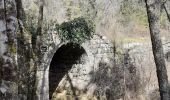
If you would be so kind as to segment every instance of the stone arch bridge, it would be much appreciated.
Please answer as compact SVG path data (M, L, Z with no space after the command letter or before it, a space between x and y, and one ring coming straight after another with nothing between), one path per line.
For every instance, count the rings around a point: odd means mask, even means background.
M36 80L37 85L36 89L37 87L36 93L39 99L40 100L47 100L53 98L57 98L57 94L62 92L63 91L67 91L68 96L70 93L72 96L81 95L81 93L77 93L77 91L86 91L86 95L91 94L94 92L93 86L87 88L87 86L90 86L90 82L92 77L95 77L92 72L101 68L98 67L99 62L101 61L105 62L109 64L112 64L114 54L113 53L113 45L103 34L97 35L99 34L95 34L92 39L87 41L81 45L76 44L74 45L71 43L65 43L61 42L58 36L54 34L52 34L50 38L44 42L42 47L41 48L43 55L41 62L41 64L37 70Z

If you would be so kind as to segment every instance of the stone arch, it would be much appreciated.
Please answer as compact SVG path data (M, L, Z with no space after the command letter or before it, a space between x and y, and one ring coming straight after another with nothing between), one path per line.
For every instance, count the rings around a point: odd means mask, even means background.
M102 59L104 59L107 63L111 63L110 62L113 57L113 50L112 43L103 35L94 35L92 39L91 40L87 40L85 43L81 44L81 46L85 51L89 60L87 64L84 65L86 66L81 67L80 76L76 78L71 76L75 74L76 73L69 73L73 70L78 68L73 68L68 74L70 75L73 82L73 85L80 84L75 87L80 90L86 89L87 85L89 85L90 79L92 77L96 77L90 72L92 72L98 69L98 62ZM41 64L37 69L36 82L36 94L37 98L41 100L48 100L49 98L49 74L50 64L53 59L53 57L58 50L64 45L70 44L68 42L64 42L60 41L60 39L56 37L54 37L52 42L48 42L51 43L47 45L48 47L46 52L44 52ZM61 85L62 83L61 81L58 88L63 89ZM67 82L69 81L63 78L62 82ZM67 89L67 87L69 85L65 85ZM90 86L88 90L92 89L90 88ZM83 71L84 70L86 71Z
M63 44L60 48L58 48L53 57L50 64L49 71L49 97L51 100L53 92L55 91L58 86L59 83L62 79L75 64L83 64L87 58L87 54L84 48L78 44L68 43L67 44Z

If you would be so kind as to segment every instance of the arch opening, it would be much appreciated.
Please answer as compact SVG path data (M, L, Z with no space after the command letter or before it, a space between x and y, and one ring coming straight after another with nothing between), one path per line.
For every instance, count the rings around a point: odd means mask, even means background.
M63 77L64 77L75 64L81 64L85 63L86 58L84 58L88 55L87 54L83 47L82 47L78 44L69 43L64 45L63 45L57 50L52 59L49 70L49 98L51 99L53 94L58 86Z

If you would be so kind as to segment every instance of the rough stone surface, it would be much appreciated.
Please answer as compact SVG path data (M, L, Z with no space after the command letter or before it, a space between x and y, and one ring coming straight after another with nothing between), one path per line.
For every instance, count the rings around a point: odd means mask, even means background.
M95 76L93 72L98 71L96 70L100 69L98 65L101 61L112 65L114 56L113 53L113 47L112 43L103 35L101 34L99 35L94 35L92 39L87 41L81 45L79 46L84 49L84 51L81 56L80 54L79 60L81 60L77 63L72 63L71 68L66 71L68 71L61 79L56 87L55 91L53 95L53 98L58 98L58 93L61 93L65 91L68 93L65 95L77 95L74 97L84 94L92 96L96 87L97 86L93 86L93 83L90 83L91 81ZM39 99L42 100L47 100L49 96L49 74L50 64L53 58L53 57L62 46L65 45L67 46L68 43L64 43L58 38L56 34L51 34L53 35L49 37L54 37L45 41L43 45L48 47L46 51L42 51L43 57L41 63L37 71L37 94ZM65 66L60 64L60 66L60 67L64 69L62 70L61 74L64 73ZM60 59L66 59L70 57L66 54L65 56ZM73 54L80 51L73 52L72 50ZM59 65L54 67L58 70L57 68ZM74 90L76 91L72 91L72 88L76 89ZM64 54L64 51L67 52L67 49L63 51ZM65 64L68 61L64 61ZM47 41L49 40L54 40L52 41ZM74 59L72 59L73 61L74 62ZM85 93L82 92L84 91ZM72 92L77 92L75 93Z

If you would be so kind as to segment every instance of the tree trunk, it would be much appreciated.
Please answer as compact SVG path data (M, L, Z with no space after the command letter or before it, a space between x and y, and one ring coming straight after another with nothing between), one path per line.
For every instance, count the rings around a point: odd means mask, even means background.
M43 24L43 20L44 6L44 0L40 0L39 13L38 22L37 26L38 25L36 33L35 42L34 44L33 42L33 47L34 53L36 57L35 59L35 63L36 79L36 83L39 83L38 82L38 75L37 75L39 71L44 70L42 69L38 69L41 67L43 55L41 51L41 46L43 45L42 42L42 37L43 33L42 35ZM42 90L43 90L43 87L39 87L38 84L36 84L38 86L35 86L36 90L36 100L47 100L44 98L45 94Z
M19 75L18 82L19 80L18 88L18 92L20 95L22 100L26 99L29 100L34 100L35 92L34 83L35 85L35 78L34 76L35 72L32 66L33 66L32 62L31 61L33 53L32 55L31 37L30 34L26 31L24 27L25 25L25 14L24 10L22 6L22 0L16 0L17 12L17 17L19 26L19 30L17 35L18 51L18 57L17 55L18 63L18 77Z
M16 28L17 24L16 17L17 14L16 9L15 0L0 0L0 55L1 71L0 75L1 73L0 81L1 79L0 88L0 98L3 100L18 100L17 96L18 94L18 88L17 83L18 85L17 76L17 50L16 33Z
M157 75L159 87L160 94L161 100L169 100L168 97L169 99L168 88L168 79L166 66L164 56L163 50L162 43L160 35L159 24L159 20L161 8L161 0L145 0L147 13L148 17L149 26L150 30L151 39L152 43L152 48L155 62L157 71Z

